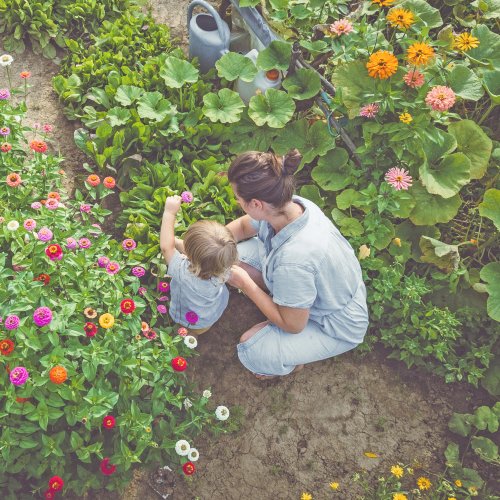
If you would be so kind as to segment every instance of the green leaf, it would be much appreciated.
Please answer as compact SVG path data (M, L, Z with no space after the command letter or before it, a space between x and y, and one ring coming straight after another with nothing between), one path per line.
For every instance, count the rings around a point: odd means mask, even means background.
M459 456L459 448L458 444L454 443L450 443L447 448L444 454L447 460L451 464L453 468L460 465ZM456 415L458 414L453 414Z
M471 2L477 9L478 5L483 13L483 16L487 19L491 19L500 17L500 0L483 0L477 1Z
M146 92L139 100L137 104L137 112L141 118L148 118L155 121L162 121L172 110L172 104L167 100L162 98L162 93L155 91L157 92Z
M387 227L389 231L385 233L380 237L378 237L372 245L379 250L386 248L394 237L395 235L395 229L392 223L387 219L382 219L382 224Z
M481 269L480 275L482 280L488 283L486 286L486 290L489 295L487 305L487 309L489 316L495 320L500 322L500 262L494 262L488 264Z
M471 161L470 179L478 179L482 178L486 171L492 149L492 142L478 125L474 122L470 120L463 120L451 123L448 127L448 132L452 134L457 141L458 147L458 151L464 153Z
M500 102L500 71L491 71L485 73L482 79L482 83L486 89L490 97L492 102L499 106Z
M140 95L145 91L138 87L127 85L120 85L116 91L116 93L114 97L116 101L117 101L124 106L129 106L137 99L139 99Z
M131 116L131 114L129 110L116 105L115 107L108 111L107 116L110 122L111 126L115 127L125 125L128 120Z
M129 223L124 234L125 237L133 239L137 242L146 243L149 230L149 225L142 223Z
M299 68L290 76L283 80L282 85L288 92L288 93L293 99L302 100L311 98L317 95L321 88L321 82L319 74L315 71L304 68Z
M443 23L439 10L430 6L425 0L407 0L397 5L399 7L408 9L416 16L416 21L411 28L420 28L424 27L435 28L441 26Z
M468 100L477 101L484 95L484 91L483 86L473 71L462 65L456 65L450 73L448 79L450 83L450 86L456 95Z
M400 206L398 209L391 209L390 211L393 216L405 219L409 217L409 216L416 204L415 199L407 193L406 194L407 197L398 199L398 202Z
M300 43L301 46L312 52L326 52L329 50L329 46L325 41L321 40L316 41L312 42L305 40L301 40Z
M450 198L456 195L464 185L469 184L471 164L470 160L462 153L458 153L445 156L439 165L430 165L426 161L420 168L420 176L422 183L427 189L428 193L440 195L444 198Z
M74 131L74 140L77 146L82 151L88 156L92 156L93 153L91 152L87 146L87 142L90 139L88 131L82 128L80 128Z
M329 191L338 191L344 188L356 179L352 174L352 167L347 163L349 158L348 152L342 148L336 148L329 151L319 159L318 166L313 169L311 173L312 178L317 182L322 189Z
M185 60L183 60L173 57L168 57L165 62L160 72L160 76L164 79L166 86L172 88L181 88L186 83L194 83L198 80L199 74L199 70L195 68L192 64Z
M477 63L484 63L481 65L493 70L495 69L500 70L500 36L492 32L485 24L479 24L471 30L471 35L478 38L479 42L478 46L465 52L466 57Z
M460 256L456 245L449 245L432 238L426 236L422 236L420 242L420 247L422 251L421 261L431 263L437 266L441 270L447 273L451 273L457 271L460 260Z
M281 130L272 145L273 150L278 154L285 155L290 149L295 148L299 150L303 157L299 170L306 164L311 163L317 155L324 156L327 152L335 147L335 138L329 133L327 124L320 120L315 122L310 128L309 123L305 117L300 120L288 123L282 131Z
M494 189L489 189L484 195L483 202L478 206L480 215L488 218L492 220L497 229L500 230L500 190Z
M488 427L488 431L493 433L497 431L499 427L499 423L497 415L487 406L480 406L475 412L473 416L470 420L470 423L476 426L480 430L484 430Z
M242 100L238 94L230 89L224 88L219 91L219 95L212 93L205 94L203 97L204 106L202 110L205 115L213 122L232 123L238 122L241 113L245 106Z
M235 52L229 52L215 63L216 69L217 67L219 77L224 78L229 81L233 81L239 78L246 82L252 82L258 71L255 65L251 59Z
M42 50L42 54L45 58L52 59L56 57L56 48L50 43L49 42Z
M337 206L340 210L345 210L354 204L354 203L361 194L353 189L346 189L341 193L337 196L336 200Z
M340 226L340 230L343 235L347 237L354 237L361 236L365 230L359 220L355 218L350 218L346 217L341 221Z
M269 149L273 140L278 132L277 130L270 127L266 124L259 127L248 115L248 108L244 108L239 121L231 126L231 144L228 151L233 154L239 154L248 151L254 151L267 152Z
M303 185L300 191L300 196L301 196L312 201L321 208L326 204L320 194L318 187L314 185Z
M465 437L469 434L471 430L471 426L468 420L473 416L469 414L463 414L453 413L452 417L448 423L449 429L453 432ZM454 463L450 461L450 463Z
M479 454L482 459L490 463L494 461L498 461L499 457L499 452L498 448L489 438L483 437L474 437L471 442L471 446L474 451ZM493 430L489 432L494 432Z
M259 70L268 71L274 69L283 70L287 70L289 66L291 54L291 44L284 42L275 40L269 44L269 46L260 52L258 56L256 65Z
M436 142L428 140L424 142L423 146L423 150L426 156L426 159L429 164L436 163L440 158L453 152L457 147L457 142L454 136L445 132L440 129L436 129L443 142L441 145Z
M483 373L483 377L485 377L481 379L481 385L493 395L498 397L500 394L500 356L490 361L489 368ZM500 417L500 412L496 414ZM498 404L497 402L495 406Z
M412 222L417 225L433 225L439 222L445 223L452 219L457 214L462 202L458 194L450 198L443 198L442 196L430 194L420 181L413 181L413 186L409 188L409 192L417 202L409 217Z
M293 101L286 92L269 88L264 95L259 95L253 96L250 100L248 114L259 127L267 123L271 128L283 128L292 117L295 110L295 105Z

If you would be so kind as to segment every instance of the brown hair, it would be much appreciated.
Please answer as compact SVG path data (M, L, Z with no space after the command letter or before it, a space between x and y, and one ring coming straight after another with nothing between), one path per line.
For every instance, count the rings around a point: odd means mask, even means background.
M184 236L184 248L187 256L190 262L188 269L192 275L201 279L206 280L213 278L217 278L222 282L226 282L226 275L232 266L238 262L237 244L235 239L230 230L214 220L203 220L194 223L189 227Z
M284 157L271 153L265 153L250 151L240 154L232 161L228 171L229 182L235 185L237 194L247 203L254 199L269 203L278 209L290 202L295 189L295 181L294 174L297 170L302 160L302 156L297 149L291 149Z

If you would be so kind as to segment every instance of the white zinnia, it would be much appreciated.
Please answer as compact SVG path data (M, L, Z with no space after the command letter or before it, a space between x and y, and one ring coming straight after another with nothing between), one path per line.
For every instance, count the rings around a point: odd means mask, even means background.
M5 54L0 57L0 65L6 67L4 66L9 66L13 61L13 60L12 56Z
M206 390L204 391L203 392L203 397L207 398L207 399L211 397L212 393L210 392L212 391Z
M198 460L199 458L199 453L197 449L193 448L191 448L189 453L188 455L188 459L192 462L194 462Z
M187 441L183 440L179 440L176 444L175 446L175 450L177 454L181 456L185 456L189 454L190 449L190 445Z
M12 220L7 224L7 228L11 231L14 231L18 229L19 227L19 222Z
M223 406L218 406L215 412L215 414L216 418L222 421L227 420L229 417L229 410L227 407Z
M184 401L184 405L186 410L191 407L192 407L192 402L188 399L190 398L186 398Z
M191 349L194 349L197 345L197 340L192 336L187 336L185 337L184 338L184 342L187 347Z

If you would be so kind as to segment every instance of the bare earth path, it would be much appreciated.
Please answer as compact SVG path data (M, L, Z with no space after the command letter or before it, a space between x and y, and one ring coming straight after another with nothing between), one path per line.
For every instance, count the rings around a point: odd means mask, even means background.
M236 343L243 332L264 318L251 301L232 289L229 307L211 332L200 337L198 348L201 355L192 362L189 378L198 382L200 392L211 384L213 405L240 406L244 414L239 431L216 440L204 434L195 440L201 456L193 479L176 477L165 471L151 473L136 471L135 480L122 492L90 491L83 496L87 500L155 500L167 497L171 500L253 499L276 500L297 500L305 490L317 500L333 498L328 482L340 482L338 498L352 500L360 497L362 490L348 479L356 472L366 470L371 478L388 474L390 467L398 462L410 463L416 457L428 470L437 471L444 465L444 451L449 442L461 440L447 430L447 423L453 412L471 412L478 406L494 403L485 392L466 384L445 384L443 379L407 370L403 364L387 360L381 349L359 360L350 353L305 367L301 372L282 379L260 382L248 373L239 362L236 353ZM50 135L49 152L60 152L66 159L62 167L67 173L66 189L72 193L76 176L85 172L81 165L89 159L74 145L73 132L79 125L66 120L50 80L58 73L58 66L28 49L10 67L14 85L21 84L19 73L24 70L31 71L27 123L51 124L55 129ZM154 18L172 28L172 37L180 38L182 47L187 53L188 39L185 17L189 0L152 0ZM493 475L472 459L466 466L477 469L494 488ZM0 89L8 86L5 73L0 71ZM367 458L366 452L375 453L379 458ZM416 487L414 480L407 488Z

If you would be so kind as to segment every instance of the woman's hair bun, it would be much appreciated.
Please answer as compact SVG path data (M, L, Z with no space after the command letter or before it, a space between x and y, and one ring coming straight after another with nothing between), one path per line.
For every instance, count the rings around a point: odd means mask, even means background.
M302 160L302 154L298 150L294 148L289 151L285 156L285 162L284 166L286 174L290 175L294 175L299 167Z

